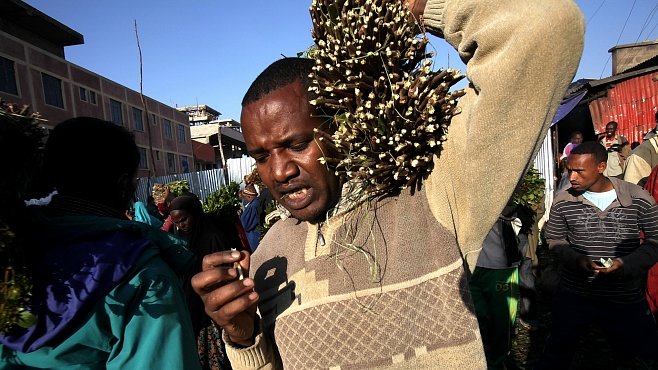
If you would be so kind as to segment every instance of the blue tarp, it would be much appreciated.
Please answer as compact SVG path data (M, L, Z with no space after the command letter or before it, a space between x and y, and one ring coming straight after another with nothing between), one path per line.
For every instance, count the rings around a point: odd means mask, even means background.
M563 101L562 101L557 110L551 123L551 126L555 125L558 122L563 118L580 102L587 92L587 90L581 91L581 93Z

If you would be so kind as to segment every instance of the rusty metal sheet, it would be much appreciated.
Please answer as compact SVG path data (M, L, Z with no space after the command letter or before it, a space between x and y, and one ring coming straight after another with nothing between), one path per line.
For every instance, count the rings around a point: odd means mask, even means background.
M658 74L654 72L626 80L616 84L608 89L607 96L591 101L589 107L595 132L600 133L605 132L605 125L612 120L618 122L618 132L624 136L631 142L636 141L641 142L644 134L655 127L655 113L658 109L658 81L653 80Z

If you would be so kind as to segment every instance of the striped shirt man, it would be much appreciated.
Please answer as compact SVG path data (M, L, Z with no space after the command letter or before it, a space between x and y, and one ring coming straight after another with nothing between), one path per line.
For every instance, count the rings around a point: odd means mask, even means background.
M644 294L640 281L646 272L658 259L658 207L652 197L639 186L614 178L608 178L612 183L616 197L608 206L601 210L581 192L570 189L559 194L556 198L550 212L550 217L544 231L550 248L557 253L562 263L561 274L561 288L578 295L604 299L621 303L628 303L642 301ZM621 279L615 276L586 276L577 269L577 257L584 255L595 261L619 258L623 263L623 275ZM644 244L640 239L640 230L644 231Z

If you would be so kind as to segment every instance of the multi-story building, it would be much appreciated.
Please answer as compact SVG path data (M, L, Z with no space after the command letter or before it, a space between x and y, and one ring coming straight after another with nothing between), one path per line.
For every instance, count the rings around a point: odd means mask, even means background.
M27 104L45 120L45 126L50 129L63 120L78 116L89 116L111 121L132 131L140 150L141 159L138 176L157 176L194 171L192 146L188 116L172 107L145 96L143 104L140 93L67 61L63 52L66 46L84 44L84 39L82 35L20 0L1 0L0 5L0 99L12 103Z
M201 143L210 145L215 148L216 162L222 167L226 167L226 161L231 158L240 158L247 153L246 147L241 129L240 123L231 119L220 119L220 112L207 105L194 105L196 106L178 107L177 110L185 113L189 118L191 136L193 140ZM199 156L196 150L195 157Z

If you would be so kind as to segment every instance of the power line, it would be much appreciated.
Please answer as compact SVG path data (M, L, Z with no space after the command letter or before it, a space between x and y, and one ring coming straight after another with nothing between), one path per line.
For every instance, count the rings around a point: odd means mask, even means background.
M622 35L629 20L635 5L637 0L634 0L630 11L621 30L617 40L616 45L618 45Z
M621 30L617 40L614 46L618 45L622 35L629 20L637 0L634 0L628 15ZM604 66L602 70L599 78L602 78L602 76L604 72L607 65L611 58L611 55L609 55Z
M649 37L658 26L658 21L655 26L654 24L654 26L649 32L647 35L647 38L649 38Z
M658 9L658 2L653 8L646 18L644 23L641 28L640 32L635 42L637 43L640 39L642 34L648 25Z
M587 21L586 24L586 25L590 25L589 24L594 17L604 4L606 0L603 0L599 6L590 17Z

